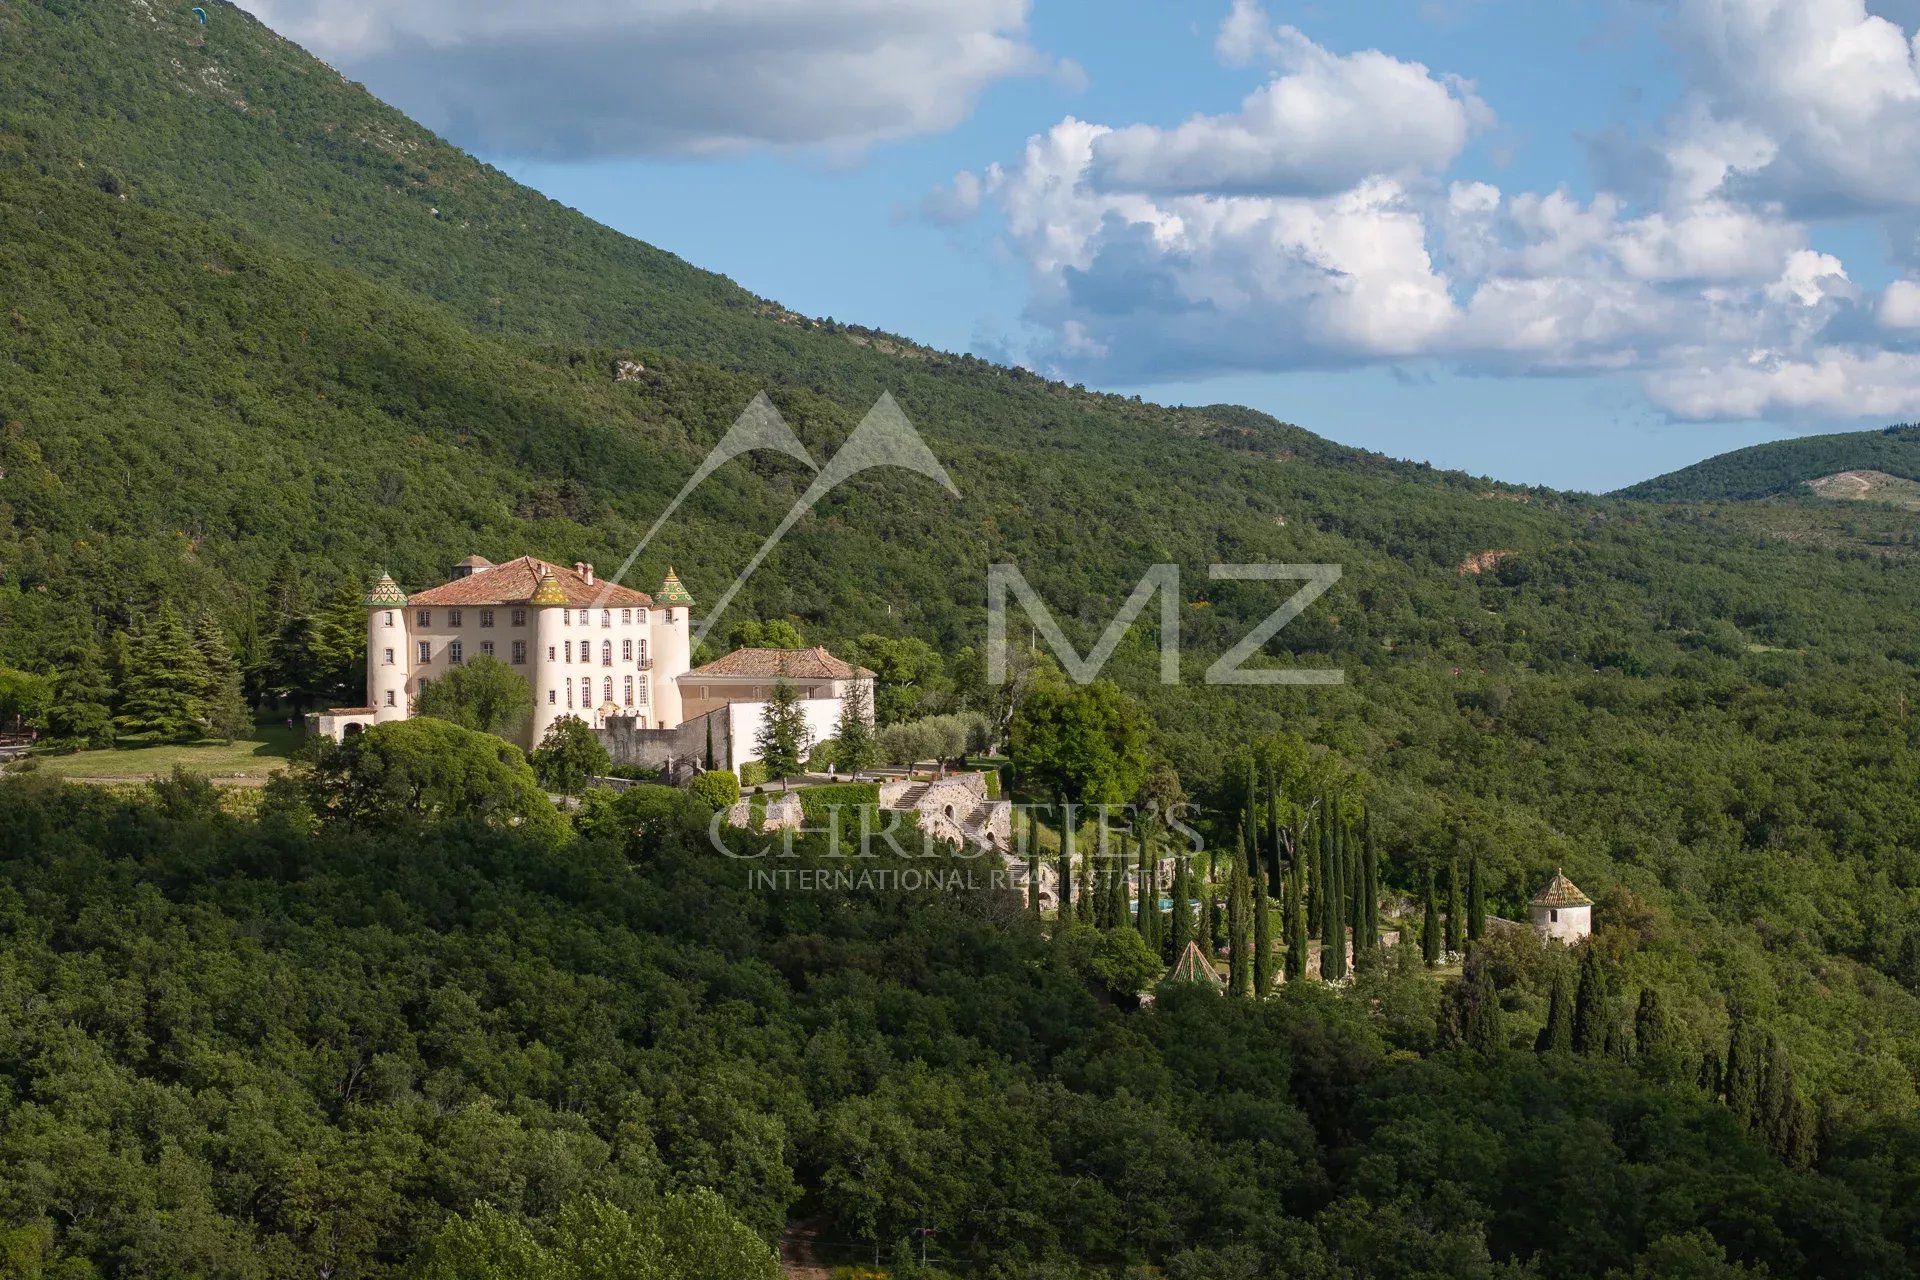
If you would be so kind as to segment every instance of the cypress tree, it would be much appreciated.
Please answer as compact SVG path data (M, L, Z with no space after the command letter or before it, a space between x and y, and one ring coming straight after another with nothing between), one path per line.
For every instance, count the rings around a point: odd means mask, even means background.
M1479 962L1468 963L1457 992L1461 1001L1460 1024L1462 1039L1468 1047L1481 1052L1491 1052L1501 1045L1498 993L1493 982L1491 967L1483 959Z
M115 724L126 735L152 735L156 740L171 742L190 741L202 735L207 707L201 694L205 683L204 665L197 647L170 608L163 607L131 645L120 693L121 712Z
M1191 892L1189 860L1185 855L1177 855L1175 862L1172 894L1173 906L1169 921L1169 949L1173 962L1177 962L1192 938L1192 921L1189 911Z
M1547 1019L1536 1041L1536 1051L1543 1054L1568 1054L1572 1053L1575 1004L1576 1000L1572 965L1563 958L1555 957L1554 970Z
M1267 890L1267 858L1256 855L1250 895L1253 914L1253 983L1256 997L1263 998L1270 992L1273 980L1273 955L1271 919Z
M1350 901L1350 916L1354 971L1358 973L1362 962L1368 959L1369 953L1366 939L1364 854L1355 858L1355 862L1362 865L1361 873L1355 876L1355 888Z
M1450 862L1449 873L1449 888L1445 926L1446 949L1454 954L1464 950L1463 928L1464 924L1464 904L1461 878L1458 860Z
M1140 856L1135 859L1135 873L1139 874L1140 890L1133 903L1133 926L1148 943L1156 942L1154 935L1154 919L1160 915L1160 885L1154 885L1154 876L1149 868L1148 847L1150 843L1146 837L1146 827L1140 825L1133 830L1133 842L1139 846Z
M1478 853L1470 855L1468 871L1469 878L1468 895L1467 936L1470 941L1479 941L1484 936L1486 923L1485 902Z
M1058 925L1063 928L1073 922L1073 871L1072 842L1063 797L1058 797L1058 811L1061 815L1060 839L1057 857L1058 883Z
M1038 878L1040 865L1039 824L1035 808L1029 805L1027 813L1027 840L1026 859L1028 882L1028 909L1037 918L1041 913L1040 888ZM709 739L711 731L709 719Z
M1780 1150L1779 1141L1788 1111L1789 1071L1784 1062L1784 1050L1777 1035L1770 1033L1759 1041L1759 1055L1758 1089L1752 1128L1777 1154Z
M1079 879L1077 890L1075 917L1077 922L1085 924L1097 924L1102 903L1095 890L1096 857L1098 849L1098 839L1084 851L1080 850L1077 831L1071 833L1072 846L1075 850Z
M1199 886L1199 898L1198 919L1196 925L1196 939L1209 956L1216 954L1219 948L1219 925L1212 881L1202 876Z
M1248 995L1252 992L1253 975L1251 961L1250 915L1251 907L1247 869L1245 833L1242 828L1230 880L1228 907L1230 967L1230 986L1234 995Z
M1728 1109L1743 1127L1752 1129L1758 1110L1761 1072L1757 1035L1742 1013L1736 1008L1733 1014L1732 1024L1722 1077L1722 1088Z
M1278 897L1283 882L1283 861L1282 830L1280 820L1281 796L1274 768L1269 767L1267 778L1268 816L1268 851L1267 882Z
M1636 1059L1652 1074L1664 1080L1672 1076L1678 1067L1678 1053L1673 1026L1656 988L1649 986L1641 990L1636 1009L1634 1025L1634 1046Z
M1332 864L1330 868L1326 899L1327 931L1323 938L1321 974L1324 980L1333 981L1347 977L1347 959L1346 936L1348 911L1343 892L1346 875L1341 865L1342 843L1336 834L1332 847Z
M1722 1086L1722 1068L1719 1055L1709 1048L1703 1051L1696 1077L1696 1086L1711 1099L1720 1100Z
M1597 950L1590 946L1583 949L1575 1001L1572 1047L1578 1053L1597 1055L1605 1051L1608 1040L1609 1015L1607 986Z
M1424 962L1430 969L1438 964L1441 952L1441 939L1435 882L1432 867L1426 868L1423 923L1421 933L1422 950Z
M713 740L713 725L712 716L708 714L705 718L705 738L704 769L709 772L716 771L716 762Z
M1366 947L1370 950L1380 947L1379 911L1378 846L1370 813L1366 822L1363 883L1364 903L1363 917L1366 924Z
M1289 871L1290 889L1288 898L1286 976L1289 982L1299 981L1306 976L1309 949L1309 938L1305 907L1305 864L1297 851Z

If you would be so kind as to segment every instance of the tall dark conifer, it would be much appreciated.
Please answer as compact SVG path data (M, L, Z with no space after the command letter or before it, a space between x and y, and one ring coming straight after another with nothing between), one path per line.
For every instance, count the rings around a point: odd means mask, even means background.
M1326 926L1321 954L1321 976L1325 981L1343 980L1347 974L1347 954L1346 941L1348 913L1344 892L1346 872L1341 860L1344 850L1340 832L1336 829L1331 849L1326 901Z
M1593 1055L1602 1054L1606 1049L1611 1018L1610 1003L1605 971L1602 967L1597 948L1588 945L1582 951L1575 1001L1572 1046L1575 1052Z
M1573 1034L1576 999L1573 965L1564 957L1555 956L1553 960L1554 970L1547 1019L1536 1041L1536 1051L1545 1054L1571 1054L1573 1047Z
M1479 941L1485 934L1486 914L1479 855L1475 853L1469 857L1467 936L1470 941Z
M1064 797L1058 797L1056 811L1061 815L1059 846L1057 852L1058 888L1058 924L1063 928L1074 922L1073 882L1074 868L1072 841L1066 816Z
M1230 970L1230 988L1234 995L1250 995L1253 985L1251 946L1251 904L1247 866L1245 831L1241 829L1230 882L1228 907Z
M1305 906L1305 864L1302 851L1297 849L1292 865L1288 868L1289 886L1286 938L1287 949L1285 971L1288 982L1299 981L1306 976L1310 948Z
M1377 949L1380 945L1379 920L1380 916L1378 871L1379 865L1377 840L1370 813L1365 828L1363 887L1364 901L1363 915L1367 936L1364 946L1370 950Z
M1192 921L1189 905L1191 898L1190 866L1188 857L1184 854L1176 856L1173 876L1172 909L1168 919L1169 929L1168 949L1172 962L1177 963L1193 936Z
M1456 858L1450 864L1447 909L1445 923L1446 948L1449 952L1458 953L1464 950L1464 895L1459 863Z
M1421 933L1422 950L1424 963L1430 968L1438 964L1441 953L1441 936L1434 875L1431 866L1426 868L1423 923Z
M1255 996L1262 999L1269 993L1273 980L1273 945L1270 909L1267 890L1267 858L1258 855L1254 860L1254 873L1252 879L1250 896L1253 915L1253 983Z

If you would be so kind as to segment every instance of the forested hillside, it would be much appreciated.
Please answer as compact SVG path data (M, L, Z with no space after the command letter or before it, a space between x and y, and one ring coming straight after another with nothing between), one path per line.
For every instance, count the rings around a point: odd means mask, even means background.
M630 1086L654 1107L756 1062L822 1055L834 1089L817 1099L779 1068L737 1083L751 1106L654 1114L636 1156L676 1186L715 1185L763 1233L827 1193L829 1162L902 1135L981 1122L980 1096L1017 1087L1054 1128L1004 1136L1059 1148L1007 1156L1063 1208L966 1228L998 1259L1023 1231L1094 1260L1173 1255L1254 1231L1264 1257L1315 1259L1341 1231L1435 1227L1506 1262L1551 1249L1543 1274L1597 1275L1696 1227L1773 1274L1891 1274L1911 1258L1920 993L1920 568L1842 538L1782 537L1735 512L1515 488L1362 454L1243 408L1165 409L799 317L557 206L433 138L232 7L139 0L0 0L0 663L46 673L77 645L98 650L162 606L212 614L251 666L293 613L362 587L377 565L417 590L467 553L617 564L751 398L763 388L819 460L890 390L953 476L960 498L897 470L860 475L798 524L734 605L740 616L790 620L814 644L908 635L936 652L904 702L934 712L976 700L988 563L1018 563L1084 652L1150 565L1181 565L1184 684L1160 685L1150 624L1130 634L1111 670L1148 708L1157 752L1204 803L1221 802L1252 742L1289 729L1363 781L1391 891L1478 854L1495 911L1511 916L1559 864L1611 912L1623 976L1661 993L1693 1050L1728 1043L1734 1008L1781 1039L1819 1118L1819 1172L1784 1172L1730 1139L1690 1081L1649 1083L1614 1066L1485 1073L1407 1032L1384 1032L1349 1003L1294 996L1279 1010L1122 1019L1046 969L1036 939L927 915L795 922L818 905L744 902L679 860L628 883L608 849L502 850L435 833L417 881L391 884L399 842L207 824L79 797L8 791L7 1007L52 1009L0 1051L0 1105L18 1169L154 1167L207 1138L190 1107L287 1106L285 1145L223 1160L220 1185L166 1184L177 1214L250 1205L297 1254L334 1220L285 1189L296 1170L310 1193L391 1168L412 1219L353 1230L376 1251L411 1245L475 1189L447 1171L453 1112L512 1129L555 1167L617 1165ZM646 587L672 562L703 605L718 596L811 479L797 462L762 454L721 469L666 528L633 577ZM1201 672L1285 599L1285 584L1210 582L1212 562L1339 563L1341 582L1270 644L1264 662L1345 669L1333 688L1208 687ZM1918 476L1905 428L1868 450L1804 440L1718 460L1633 492L1690 499L1756 496L1847 466ZM248 1036L212 1013L245 985L213 969L266 964L298 1013L262 1083L228 1061ZM1672 1143L1693 1144L1718 1201L1657 1219L1630 1207ZM508 954L623 1006L605 1021L537 1010L589 999L479 968ZM1544 1151L1605 1131L1625 1165L1558 1183ZM366 947L371 1022L325 1008L341 955ZM64 1232L106 1209L53 1196L37 1171L0 1214L51 1214ZM1849 1168L1841 1246L1778 1206L1828 1197ZM601 1179L527 1177L511 1193L536 1218ZM1469 1273L1424 1236L1392 1244L1403 1274ZM915 1206L856 1199L832 1211L893 1238ZM1552 1226L1597 1194L1616 1195L1620 1221L1594 1211L1580 1258ZM1540 1018L1542 976L1504 975L1516 1039ZM85 1092L76 1053L132 1100L47 1110ZM1503 1214L1509 1182L1565 1198ZM1543 1106L1569 1128L1515 1154ZM87 1248L105 1271L138 1274L118 1243ZM1644 1274L1697 1274L1691 1242ZM1879 512L1875 538L1911 539L1912 517ZM153 966L203 966L177 997ZM1207 1260L1174 1275L1260 1275ZM918 1069L938 1084L924 1097L898 1082ZM914 1115L855 1113L876 1097ZM1114 1231L1154 1242L1114 1252Z
M1920 426L1899 425L1877 430L1802 437L1735 450L1620 490L1620 496L1657 501L1736 501L1788 495L1806 496L1805 483L1846 471L1875 471L1908 480L1920 479Z

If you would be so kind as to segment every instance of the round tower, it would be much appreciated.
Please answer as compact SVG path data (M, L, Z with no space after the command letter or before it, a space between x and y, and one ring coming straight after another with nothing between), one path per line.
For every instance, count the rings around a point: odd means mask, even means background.
M660 587L654 595L656 618L652 627L654 664L651 674L656 723L663 728L677 727L682 721L682 696L675 678L690 670L692 597L670 565Z
M1535 930L1544 937L1572 944L1588 936L1592 929L1591 919L1592 901L1557 869L1547 886L1532 898L1529 909L1531 922Z
M530 747L538 745L556 720L570 714L565 689L572 671L560 657L567 638L561 613L570 603L550 571L543 570L529 604L533 614L533 686L535 705L530 727Z
M405 719L411 713L407 689L410 673L411 649L408 633L406 595L387 572L382 571L363 600L368 610L367 678L367 704L374 709L376 723Z

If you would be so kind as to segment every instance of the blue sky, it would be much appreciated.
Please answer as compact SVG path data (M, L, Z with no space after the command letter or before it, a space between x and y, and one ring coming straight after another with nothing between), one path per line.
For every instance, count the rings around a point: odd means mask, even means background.
M1751 441L1920 417L1920 285L1906 281L1920 203L1920 83L1909 11L1855 0L1616 0L1580 6L1531 0L1391 0L1338 6L1138 0L603 0L533 13L485 0L388 10L372 1L258 0L256 12L407 111L552 197L791 306L1171 403L1244 402L1342 441L1514 481L1609 489Z

